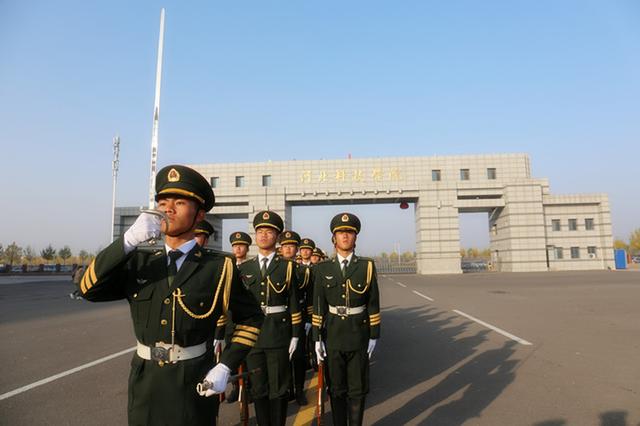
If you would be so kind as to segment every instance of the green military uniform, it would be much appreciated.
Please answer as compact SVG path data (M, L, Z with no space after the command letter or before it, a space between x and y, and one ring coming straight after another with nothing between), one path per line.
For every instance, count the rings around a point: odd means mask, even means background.
M138 348L132 359L129 380L128 415L130 425L215 425L218 399L199 396L195 387L215 364L212 346L216 322L222 314L229 312L237 325L232 343L222 355L221 362L233 370L256 343L263 317L255 300L245 289L231 257L200 248L193 240L183 246L192 246L175 275L169 275L170 263L165 250L135 248L127 254L125 239L118 238L100 253L90 265L79 286L84 298L90 301L106 301L126 299L129 303ZM166 195L195 199L206 212L213 206L213 193L205 179L192 169L176 165L165 168L158 172L156 183L157 198Z
M207 238L214 234L214 229L212 225L206 220L201 220L196 226L194 230L194 234L206 234Z
M346 425L348 416L350 424L361 424L364 407L364 399L369 390L369 362L367 350L370 339L378 339L380 335L379 293L374 261L368 258L360 257L353 254L344 271L337 256L316 265L314 271L313 322L313 341L324 340L327 352L326 361L326 370L335 425ZM360 221L352 214L344 213L335 217L331 224L332 233L341 230L351 230L358 233L360 229ZM350 411L347 416L347 397L349 401Z
M286 418L287 393L291 379L288 350L292 337L300 337L301 331L302 315L300 311L297 290L298 285L294 262L280 257L273 253L272 258L263 274L258 257L242 263L239 268L246 288L253 294L265 313L265 318L261 333L256 344L247 357L246 362L249 370L260 368L260 372L251 377L251 392L259 425L284 425ZM279 233L283 227L282 219L275 213L270 211L261 211L254 217L254 228L271 227Z

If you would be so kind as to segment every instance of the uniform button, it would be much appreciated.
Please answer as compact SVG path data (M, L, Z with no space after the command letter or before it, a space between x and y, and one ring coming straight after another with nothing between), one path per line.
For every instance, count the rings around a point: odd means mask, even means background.
M134 293L133 296L133 298L137 298L138 294L136 293Z
M344 293L343 295L341 295L342 298L346 298L345 297Z
M261 286L264 286L266 284L262 283L261 282Z
M344 284L342 284L343 289L345 287L347 286Z
M205 306L204 305L204 302L200 302L199 305L201 307Z
M164 304L168 305L169 303L170 305L171 300L168 298L167 297L164 301Z
M344 316L339 317L343 320L344 320L347 318Z
M262 295L264 295L264 292L259 293Z
M286 322L286 317L281 320L284 322Z
M165 319L162 319L160 323L162 326L166 326L168 323L169 322Z

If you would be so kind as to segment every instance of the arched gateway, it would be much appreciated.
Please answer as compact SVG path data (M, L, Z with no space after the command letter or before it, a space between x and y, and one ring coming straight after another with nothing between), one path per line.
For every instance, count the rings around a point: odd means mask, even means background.
M525 154L501 154L496 155L480 155L324 160L303 160L191 165L210 181L216 195L216 205L208 217L217 231L217 237L210 243L220 249L222 245L221 231L223 218L252 218L254 212L267 207L282 215L286 225L290 225L292 206L337 204L414 203L415 215L417 270L422 274L461 273L459 219L460 213L487 212L493 270L502 271L534 271L614 268L613 243L608 198L606 194L575 195L550 195L548 179L531 178L529 157ZM117 208L114 234L120 235L138 214L137 208Z

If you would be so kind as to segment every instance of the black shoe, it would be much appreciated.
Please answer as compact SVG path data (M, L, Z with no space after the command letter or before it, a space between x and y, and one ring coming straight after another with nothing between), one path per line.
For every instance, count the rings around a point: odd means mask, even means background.
M301 392L296 395L296 401L299 406L304 406L308 405L308 401L304 393L305 392Z

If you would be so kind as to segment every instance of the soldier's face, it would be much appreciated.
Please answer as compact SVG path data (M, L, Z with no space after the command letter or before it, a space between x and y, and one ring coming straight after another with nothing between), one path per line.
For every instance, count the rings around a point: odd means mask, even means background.
M261 227L256 230L256 243L260 249L265 249L269 250L275 248L278 234L276 230L272 228L266 227Z
M281 256L287 259L292 259L296 256L298 248L296 244L285 244L281 246Z
M204 247L207 243L209 239L208 235L204 233L200 233L195 235L195 239L198 245L202 247Z
M198 204L194 201L189 199L173 197L166 197L159 200L157 208L165 213L170 221L167 225L163 225L163 232L167 235L173 237L184 234L192 230L196 223L204 219L205 212L199 208Z
M312 249L306 248L301 248L300 250L300 254L303 260L308 261L310 258L312 254Z
M356 233L352 231L336 231L334 235L335 244L338 249L346 251L350 251L354 249L356 240Z
M232 246L232 250L234 255L237 259L242 259L246 258L248 250L248 246L244 244L236 244Z
M312 264L316 264L319 263L320 257L316 255L312 255L310 258L310 260Z

